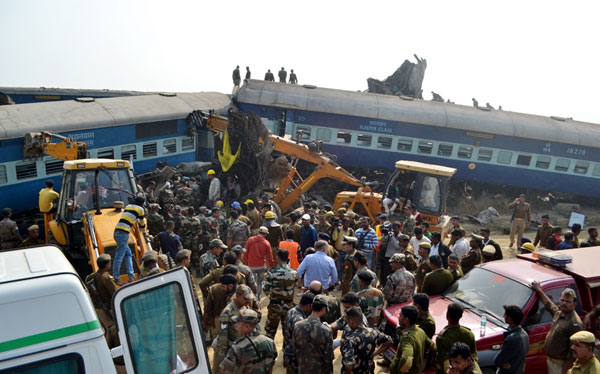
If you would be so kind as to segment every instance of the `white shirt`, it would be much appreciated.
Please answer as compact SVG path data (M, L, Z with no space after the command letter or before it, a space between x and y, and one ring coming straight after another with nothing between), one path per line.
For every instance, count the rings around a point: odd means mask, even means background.
M464 238L461 238L456 242L452 248L452 252L460 259L469 252L470 248L469 241L463 237Z
M420 260L421 258L418 253L419 245L421 243L431 243L430 239L423 235L421 239L420 240L415 237L417 236L413 236L408 243L412 246L415 257Z
M435 245L432 244L429 255L429 257L436 256L436 255L439 256L439 247L440 243L439 243Z
M214 201L215 201L219 200L220 196L220 183L219 179L215 177L216 178L213 178L210 184L209 189L208 196L209 194L209 200Z

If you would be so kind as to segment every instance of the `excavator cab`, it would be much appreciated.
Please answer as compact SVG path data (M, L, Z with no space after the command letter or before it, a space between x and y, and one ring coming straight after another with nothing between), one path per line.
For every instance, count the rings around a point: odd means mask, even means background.
M116 246L113 236L114 229L121 215L123 207L135 201L137 190L135 180L128 161L107 159L81 159L83 160L65 161L60 196L55 217L49 224L52 239L59 244L67 249L67 255L79 273L84 274L97 270L96 260L99 255L107 253L114 257ZM134 259L134 268L137 272L141 257L147 248L145 238L135 229L130 238L130 245ZM126 274L124 267L121 273Z
M406 161L402 160L395 163L396 169L384 187L384 199L388 198L400 208L404 205L404 199L410 200L412 204L416 206L422 217L424 222L428 222L432 226L438 225L441 216L446 209L446 204L448 192L449 179L458 171L454 168L412 161Z

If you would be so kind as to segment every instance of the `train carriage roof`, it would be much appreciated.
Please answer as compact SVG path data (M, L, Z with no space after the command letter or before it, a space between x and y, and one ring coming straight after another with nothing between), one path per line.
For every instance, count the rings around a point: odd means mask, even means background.
M213 109L218 113L226 113L227 109L231 103L230 96L215 92L201 92L199 93L183 93L164 95L147 95L94 99L87 101L68 100L62 101L0 106L0 139L21 138L25 133L44 131L61 132L167 120L184 118L194 110L206 110Z
M328 113L428 125L491 134L535 139L552 142L558 142L582 146L597 147L600 141L600 125L556 117L549 117L497 110L488 111L469 106L421 100L409 100L396 96L330 89L306 85L294 85L256 80L247 80L238 92L236 98L236 102L316 112Z

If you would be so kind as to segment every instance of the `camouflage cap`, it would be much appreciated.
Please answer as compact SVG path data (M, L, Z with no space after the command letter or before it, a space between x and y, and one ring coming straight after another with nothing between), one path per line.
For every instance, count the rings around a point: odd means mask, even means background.
M576 294L574 290L570 288L565 288L562 292L560 297L564 299L575 300L576 298Z
M316 295L313 300L313 304L316 303L320 303L324 304L328 307L329 304L328 303L327 297L326 295L318 294L320 295Z
M232 321L236 323L239 322L244 322L249 323L256 324L260 321L258 317L258 313L255 311L249 308L243 307L245 308L240 309L238 315L232 317Z
M583 343L590 344L594 344L595 342L595 338L594 334L588 331L579 331L570 336L570 341L573 342Z
M178 251L175 256L175 261L180 261L186 258L190 258L192 252L190 250L186 249L181 249L183 250Z
M405 260L405 255L401 253L397 253L393 255L392 256L388 262L390 263L395 262L404 262Z
M209 248L220 247L224 249L228 248L227 247L223 242L221 239L214 239L210 241Z
M236 294L246 296L250 302L256 301L254 293L252 291L249 286L245 285L238 285L237 289L236 290Z
M234 246L231 249L232 252L236 254L236 256L240 256L247 251L246 250L246 249L240 245L239 244Z
M110 254L105 254L107 253L100 255L97 260L100 261L111 261L111 257Z

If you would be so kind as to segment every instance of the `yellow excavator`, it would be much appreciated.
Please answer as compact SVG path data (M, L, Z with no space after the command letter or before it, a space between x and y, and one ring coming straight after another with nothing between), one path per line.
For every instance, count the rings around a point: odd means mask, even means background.
M25 138L24 157L29 158L39 158L48 155L64 161L61 187L55 214L51 213L44 214L46 241L60 245L81 276L97 269L96 259L103 253L107 253L114 257L116 243L113 238L114 229L121 216L124 205L134 202L137 191L137 187L129 161L121 160L87 158L87 148L86 144L61 135L48 132L26 133ZM147 239L136 224L132 228L129 243L134 260L134 270L138 274L142 256L151 248ZM127 281L126 270L123 263L121 271L123 279Z

